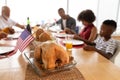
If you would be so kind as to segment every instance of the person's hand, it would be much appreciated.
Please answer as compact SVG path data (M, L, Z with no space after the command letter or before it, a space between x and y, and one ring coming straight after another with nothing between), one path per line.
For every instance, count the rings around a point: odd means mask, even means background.
M80 39L80 36L76 34L74 35L74 39Z
M25 26L23 25L20 26L21 29L25 29Z
M96 49L94 46L86 45L82 48L87 51L95 51Z
M7 33L3 32L4 31L0 31L0 39L5 38L7 37Z
M66 34L73 34L73 32L68 28L67 28L64 30Z

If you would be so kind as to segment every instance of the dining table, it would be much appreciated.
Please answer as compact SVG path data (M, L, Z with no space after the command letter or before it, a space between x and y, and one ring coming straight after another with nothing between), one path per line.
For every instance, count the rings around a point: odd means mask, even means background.
M118 66L117 66L109 60L104 57L98 53L94 51L86 51L81 47L73 47L72 51L72 55L74 58L74 60L78 63L75 66L82 74L85 79L86 80L120 80L120 67ZM15 55L9 56L5 58L0 59L0 80L25 80L25 75L28 63L28 62L24 55L24 52L28 52L30 51L29 46L21 53L19 50L14 54ZM0 46L16 46L16 41L18 40L10 40L4 41L6 40L0 40ZM63 47L65 46L63 45L62 45ZM31 77L30 75L29 77ZM59 80L58 78L57 80Z

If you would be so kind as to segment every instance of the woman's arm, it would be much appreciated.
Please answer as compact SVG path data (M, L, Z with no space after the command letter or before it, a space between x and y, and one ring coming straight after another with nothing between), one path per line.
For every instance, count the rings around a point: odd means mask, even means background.
M95 45L95 43L91 41L89 41L80 37L79 35L75 34L74 37L74 39L80 40L87 44L88 45Z
M97 28L95 27L93 27L91 31L90 37L89 37L88 41L94 41L96 39L97 35Z

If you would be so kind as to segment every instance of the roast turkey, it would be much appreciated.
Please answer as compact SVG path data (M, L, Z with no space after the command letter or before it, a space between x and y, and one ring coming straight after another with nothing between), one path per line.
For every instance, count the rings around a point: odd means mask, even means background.
M41 62L42 60L43 66L46 70L47 69L53 69L57 66L62 66L69 63L69 56L66 50L61 46L55 43L48 41L46 42L44 42L37 46L35 49L34 53L34 57L37 61ZM59 63L59 65L56 65L57 60L61 61Z

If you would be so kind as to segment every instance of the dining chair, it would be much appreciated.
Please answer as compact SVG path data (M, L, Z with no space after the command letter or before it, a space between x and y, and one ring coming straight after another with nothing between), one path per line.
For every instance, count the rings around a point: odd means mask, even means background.
M116 40L117 44L117 49L115 53L111 59L110 58L111 62L112 62L116 65L119 65L120 67L120 40Z

